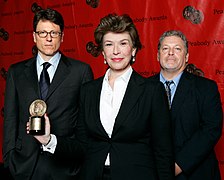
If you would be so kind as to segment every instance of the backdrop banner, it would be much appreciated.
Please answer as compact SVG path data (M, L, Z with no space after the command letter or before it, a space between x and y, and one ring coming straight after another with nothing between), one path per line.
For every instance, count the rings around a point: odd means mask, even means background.
M224 35L223 31L224 23L224 5L223 0L204 1L202 0L171 0L167 1L149 0L109 0L56 0L52 1L40 0L28 0L24 1L14 0L0 0L0 83L0 132L4 131L3 130L4 99L5 82L8 68L12 64L26 59L32 56L36 53L35 45L33 41L33 31L32 24L34 13L44 8L52 8L57 10L63 15L65 22L64 41L61 46L61 52L68 56L85 62L91 65L94 73L94 77L96 78L104 74L107 67L103 62L103 58L94 48L94 31L101 18L110 13L125 14L129 14L137 27L143 47L139 52L136 59L136 63L133 65L134 69L142 75L148 77L158 72L160 68L157 59L157 45L160 35L165 31L173 29L182 31L186 36L189 42L189 63L193 64L204 72L205 77L215 80L218 85L222 100L224 99L224 85L223 81L224 75L224 61L222 61L224 56ZM224 140L223 135L216 146L216 151L223 179L224 179ZM2 133L0 133L0 148L2 148ZM0 161L2 161L2 153L0 150Z

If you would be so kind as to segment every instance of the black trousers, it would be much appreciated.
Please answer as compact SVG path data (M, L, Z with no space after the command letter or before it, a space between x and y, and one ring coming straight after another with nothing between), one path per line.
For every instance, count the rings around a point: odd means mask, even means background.
M103 172L103 176L102 180L111 180L111 171L109 166L105 166Z
M50 170L48 168L52 166L48 163L51 161L48 160L49 156L45 154L44 153L46 152L42 152L38 159L35 169L32 176L31 180L52 180L53 178L51 177Z

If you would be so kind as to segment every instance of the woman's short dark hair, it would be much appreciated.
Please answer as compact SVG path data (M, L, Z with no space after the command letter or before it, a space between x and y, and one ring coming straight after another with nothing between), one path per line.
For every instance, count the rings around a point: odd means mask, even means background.
M62 33L64 29L64 21L62 16L58 11L48 8L47 9L43 9L35 13L35 15L33 21L33 29L35 33L36 29L36 28L39 21L41 20L45 21L46 20L51 22L55 24L60 26L60 29Z
M125 14L120 16L116 14L108 14L108 15L102 18L101 17L100 23L96 29L94 33L95 41L98 47L98 51L102 51L103 47L102 43L104 35L109 32L119 33L128 32L130 36L132 41L133 47L137 49L141 49L142 45L139 37L138 32L132 20L129 15Z

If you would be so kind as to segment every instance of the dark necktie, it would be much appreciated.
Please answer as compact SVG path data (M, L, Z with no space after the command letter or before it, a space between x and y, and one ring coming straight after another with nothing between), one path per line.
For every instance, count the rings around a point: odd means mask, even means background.
M48 91L48 89L50 84L50 80L49 75L47 71L47 70L51 65L50 63L46 62L44 63L43 64L43 69L40 76L40 81L39 81L41 96L41 97L44 101L47 95Z
M174 82L172 81L167 81L165 82L166 86L165 87L168 99L169 107L171 110L171 90L170 85Z

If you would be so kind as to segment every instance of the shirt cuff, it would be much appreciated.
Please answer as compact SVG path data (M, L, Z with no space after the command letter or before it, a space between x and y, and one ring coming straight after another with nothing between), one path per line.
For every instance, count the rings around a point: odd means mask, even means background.
M57 143L57 139L55 135L51 134L50 136L51 136L50 142L46 145L42 145L43 151L46 151L51 153L54 154L56 147Z

